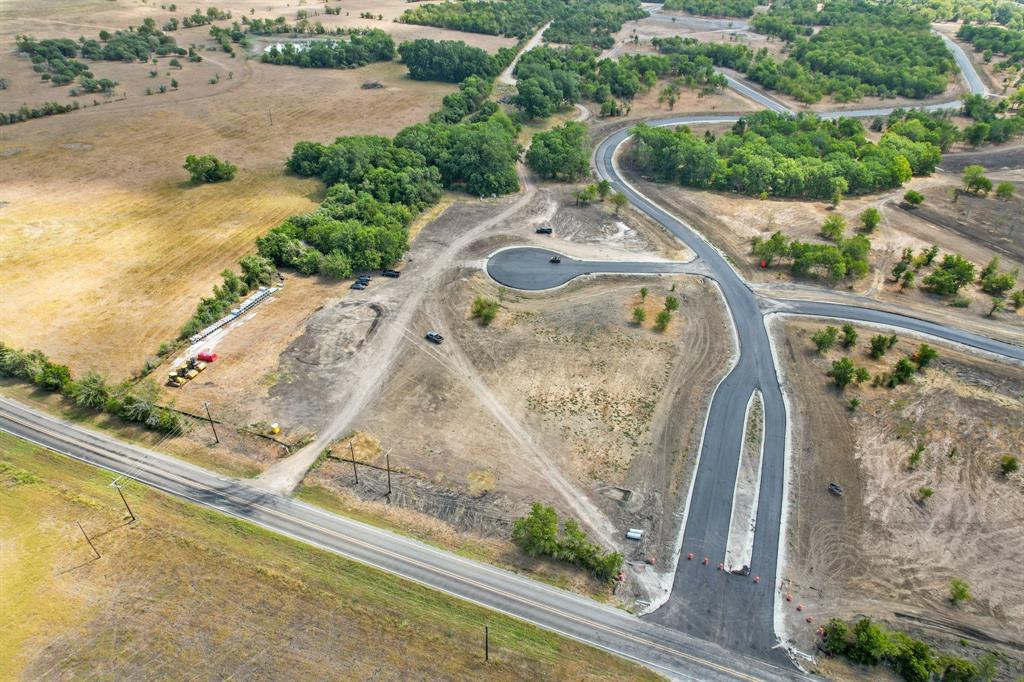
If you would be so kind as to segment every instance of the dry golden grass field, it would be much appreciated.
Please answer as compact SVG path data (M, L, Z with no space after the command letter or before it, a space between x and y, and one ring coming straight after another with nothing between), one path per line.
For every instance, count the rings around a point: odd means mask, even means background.
M287 175L283 165L294 143L303 139L328 140L343 134L389 134L425 118L455 86L411 81L401 63L381 63L354 70L324 70L264 65L255 60L202 49L203 62L174 69L162 57L158 63L89 63L97 77L111 77L120 83L112 100L93 107L94 95L71 98L67 88L42 83L27 59L14 53L15 34L30 34L37 38L96 36L101 29L124 29L152 16L159 24L210 3L190 3L173 14L156 4L129 0L45 0L0 3L0 74L10 85L0 92L0 111L12 111L23 105L80 100L81 111L0 127L0 266L5 274L0 297L0 339L21 347L38 347L78 372L93 367L119 379L137 368L162 342L173 339L202 296L208 295L220 272L252 249L254 239L288 215L314 208L320 183ZM376 25L393 32L396 41L413 37L458 37L493 50L513 41L356 18L369 8L395 17L407 4L391 0L346 4L350 16L315 17L329 25ZM231 183L190 187L182 164L189 153L210 153L235 163L240 171ZM294 18L299 6L276 0L261 2L254 16ZM180 46L211 45L207 26L172 33ZM248 13L250 2L214 2L237 17ZM165 94L145 95L174 78L180 87ZM361 90L365 81L381 81L383 89Z

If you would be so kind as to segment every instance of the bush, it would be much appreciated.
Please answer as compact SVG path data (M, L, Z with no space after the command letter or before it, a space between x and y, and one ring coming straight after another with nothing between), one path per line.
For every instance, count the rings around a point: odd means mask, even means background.
M872 207L863 211L859 216L862 227L866 232L873 232L877 227L881 220L881 215L877 208Z
M638 306L633 309L632 316L633 322L640 326L646 319L646 312L643 307Z
M479 319L483 326L489 326L494 319L500 307L499 301L479 296L474 299L471 309L472 318Z
M671 311L664 309L657 313L655 320L655 327L657 331L662 332L666 331L671 319Z
M984 174L985 169L979 165L969 165L964 169L963 176L963 182L966 190L972 193L985 195L992 190L992 182Z
M184 167L190 174L192 184L211 183L232 180L237 170L236 166L226 161L221 161L211 155L196 156L188 155L185 161Z
M972 600L972 595L968 583L960 578L955 578L951 580L950 587L950 595L951 601L955 604Z
M903 199L908 205L915 208L921 205L925 199L924 195L915 190L910 190L905 193Z
M962 287L975 279L975 265L958 254L947 254L934 272L922 279L923 284L936 294L949 296L957 294Z
M996 197L1003 200L1009 200L1015 195L1015 187L1011 182L1005 181L996 185L995 190Z
M839 330L833 326L830 325L816 332L812 335L811 339L819 353L825 353L833 347L837 339Z
M529 514L513 521L512 539L524 552L533 557L545 556L574 564L579 567L590 571L600 580L604 582L612 580L621 569L623 558L621 554L615 552L602 553L597 545L591 542L575 521L569 519L564 522L562 532L559 534L557 514L553 508L539 503L534 503Z
M1017 457L1010 455L1004 455L1000 461L1000 470L1004 476L1009 476L1019 470L1019 461Z

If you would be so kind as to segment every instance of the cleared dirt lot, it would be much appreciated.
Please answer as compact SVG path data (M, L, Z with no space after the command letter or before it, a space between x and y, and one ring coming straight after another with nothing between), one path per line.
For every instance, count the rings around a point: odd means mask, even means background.
M113 102L91 107L92 96L80 97L86 109L0 128L0 265L6 274L0 304L3 341L20 346L38 347L79 371L93 367L120 379L138 368L160 343L171 339L218 278L217 274L253 248L253 239L289 215L314 208L320 191L319 182L285 175L283 165L296 141L329 140L341 134L388 134L425 119L454 85L410 81L397 61L344 71L279 67L203 50L204 62L173 70L162 57L158 66L101 62L93 66L98 77L110 76L121 82ZM72 1L6 5L0 28L0 72L12 85L0 93L0 110L49 100L70 101L67 90L42 84L29 63L13 53L14 34L29 33L39 38L95 36L101 28L122 29L153 16L160 24L173 15L153 3ZM189 153L212 153L239 166L238 176L230 183L191 188L181 164ZM376 21L360 20L395 32L395 38L428 36L437 30ZM173 33L180 45L209 43L208 26ZM261 5L255 16L293 16L298 8L276 1ZM169 83L171 77L179 81L179 90L146 97L145 88ZM492 48L511 41L458 33L458 37ZM404 2L362 4L392 15L405 7ZM216 2L239 17L252 3ZM339 22L355 23L361 8L352 4L349 17L330 17ZM383 89L361 90L364 81L381 81ZM308 300L310 312L322 301Z
M809 626L793 608L786 608L789 632L804 650L811 650L816 624L832 616L850 619L866 615L919 634L939 645L977 654L973 647L997 648L1018 659L1017 676L1024 647L1024 595L1017 573L1024 549L1024 536L1019 521L1024 511L1024 480L1019 472L1005 478L999 471L999 458L1010 453L1020 457L1024 434L1024 370L1017 366L980 359L943 346L937 364L898 389L863 386L839 394L824 373L841 352L819 356L809 337L822 323L774 320L772 325L794 415L789 484L790 504L783 591L793 595L817 621ZM860 329L860 343L850 357L873 372L891 367L896 359L911 352L919 342L904 336L882 361L872 361L864 350L872 329ZM949 600L949 583L954 576L968 581L974 600L955 608ZM842 497L831 496L825 488L834 481L845 489ZM935 495L922 503L919 488L930 486ZM847 408L852 396L862 401L856 413ZM920 462L913 464L910 457L920 447ZM970 650L958 645L960 637L970 642Z

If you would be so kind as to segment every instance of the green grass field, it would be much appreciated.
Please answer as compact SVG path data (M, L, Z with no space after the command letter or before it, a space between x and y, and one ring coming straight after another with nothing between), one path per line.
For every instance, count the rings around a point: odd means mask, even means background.
M93 679L239 678L512 679L655 679L655 675L626 661L540 629L182 501L135 483L124 491L139 521L130 525L108 474L0 433L0 613L4 613L5 631L0 641L0 667L9 678L82 677ZM491 662L482 662L482 636L485 623L491 630ZM102 558L96 560L75 521L87 530Z

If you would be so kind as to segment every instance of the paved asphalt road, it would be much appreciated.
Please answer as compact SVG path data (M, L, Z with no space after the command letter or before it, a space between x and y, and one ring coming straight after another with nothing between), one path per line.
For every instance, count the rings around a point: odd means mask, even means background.
M598 174L630 199L631 203L667 229L693 250L722 288L738 337L740 354L736 364L714 393L707 418L694 484L684 519L682 555L708 556L712 565L724 560L746 407L753 390L761 390L765 403L765 434L761 482L750 574L761 580L706 571L701 561L679 560L670 598L648 619L718 643L729 649L781 660L774 647L778 640L773 625L786 468L787 416L762 312L752 291L717 250L680 218L673 216L633 188L621 176L613 160L618 149L631 136L626 128L610 135L596 147L594 160ZM786 302L794 313L825 315L911 328L949 340L1016 357L1022 349L920 320L849 306L807 302ZM729 86L772 110L786 112L785 106L727 74ZM985 89L962 51L945 38L974 93ZM731 121L736 117L692 116L648 122L660 126ZM890 107L823 115L830 118L884 116L891 112ZM956 101L929 106L936 109L960 106Z
M786 412L758 299L716 250L688 225L641 195L623 180L613 162L615 152L629 136L628 130L620 130L599 144L595 158L598 173L693 249L721 286L734 323L741 351L736 365L715 392L707 419L694 486L684 525L683 551L711 557L712 566L724 556L746 404L753 390L761 389L765 403L764 458L751 570L762 577L760 584L708 568L697 561L680 561L670 601L645 621L581 597L407 539L201 469L33 411L6 399L0 399L0 428L54 450L284 534L523 619L643 663L679 679L712 680L765 680L797 678L776 649L773 614L785 468ZM795 313L832 316L905 326L909 318L841 305L799 301L777 306ZM972 346L992 342L918 320L924 332ZM731 117L705 116L660 120L653 125L732 121ZM748 88L742 92L774 110L776 102ZM842 113L846 116L886 115L887 109ZM973 89L981 83L967 75Z
M558 254L554 251L531 247L515 247L498 251L489 258L486 265L487 272L496 282L511 288L523 290L540 290L558 287L581 275L601 273L632 274L676 273L693 271L687 263L658 261L585 261L562 256L560 263L551 263L550 258Z
M642 663L673 678L688 680L790 680L802 678L790 669L729 652L716 645L636 618L621 610L543 584L305 504L293 499L258 489L243 481L226 478L180 461L52 417L0 397L0 430L88 463L308 543L519 618Z

